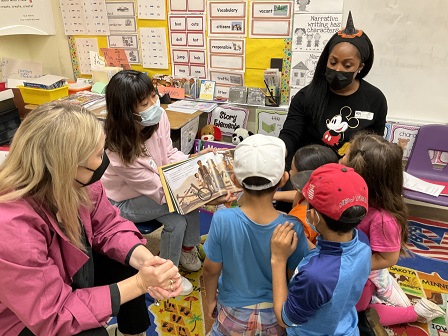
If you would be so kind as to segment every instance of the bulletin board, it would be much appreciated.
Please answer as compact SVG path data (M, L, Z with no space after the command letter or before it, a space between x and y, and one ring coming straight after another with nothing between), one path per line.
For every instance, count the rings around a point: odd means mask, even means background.
M244 85L251 87L264 87L263 76L265 70L270 67L270 62L271 58L280 58L284 59L282 85L283 98L287 99L286 95L289 90L287 86L289 74L290 51L291 47L290 38L250 38L248 33L245 38L246 44L245 62ZM75 39L84 38L96 38L99 50L108 47L107 36L93 35L70 35L69 40L70 50L72 58L72 64L75 77L90 77L81 74L77 60L78 58ZM164 20L140 19L136 19L137 31L141 28L165 28L166 32L166 40L169 41L168 13L169 9L169 0L165 0L166 10ZM131 68L137 70L146 72L151 76L157 74L172 75L171 52L169 44L167 42L168 54L168 69L158 69L144 68L143 65L135 64L131 64ZM247 11L252 0L247 0ZM207 6L208 0L204 0Z

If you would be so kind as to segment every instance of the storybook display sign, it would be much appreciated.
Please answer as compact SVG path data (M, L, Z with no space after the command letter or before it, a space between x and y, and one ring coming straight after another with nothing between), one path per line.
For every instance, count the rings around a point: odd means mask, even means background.
M216 108L209 114L208 119L208 123L218 127L221 131L223 135L231 136L236 128L246 128L249 111L248 109L226 105L223 105Z
M169 165L158 167L168 207L170 212L176 211L181 214L186 214L221 196L226 195L228 191L235 193L241 191L233 183L230 178L233 171L233 161L234 149L219 151L216 154L212 152Z

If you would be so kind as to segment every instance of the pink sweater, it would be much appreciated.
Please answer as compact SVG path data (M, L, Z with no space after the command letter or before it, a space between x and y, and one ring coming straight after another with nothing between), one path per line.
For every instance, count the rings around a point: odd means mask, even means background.
M145 195L160 204L166 203L160 178L156 167L189 158L188 156L177 149L173 147L170 135L170 126L168 118L165 112L164 112L160 121L158 130L145 143L147 148L150 153L150 157L143 156L138 158L128 166L126 167L115 152L106 151L110 161L110 164L102 178L103 183L108 197L117 202Z

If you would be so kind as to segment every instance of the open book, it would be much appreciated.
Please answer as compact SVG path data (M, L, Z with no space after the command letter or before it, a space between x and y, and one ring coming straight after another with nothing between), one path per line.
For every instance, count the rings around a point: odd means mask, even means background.
M241 191L233 183L230 178L233 173L233 159L234 149L226 149L215 154L212 152L172 164L158 167L165 195L170 212L176 211L181 214L186 214L219 197L227 194L227 191L234 192Z

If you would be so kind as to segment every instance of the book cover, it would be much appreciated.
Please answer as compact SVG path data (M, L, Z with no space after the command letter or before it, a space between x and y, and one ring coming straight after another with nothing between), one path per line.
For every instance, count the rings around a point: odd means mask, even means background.
M215 89L216 83L215 81L205 80L201 80L201 84L199 96L199 99L207 100L211 100L211 102L214 98Z
M221 151L216 154L212 152L169 165L159 167L159 171L168 207L171 212L176 211L181 214L186 214L198 208L219 197L227 194L227 190L233 193L241 190L233 184L230 177L233 172L233 149Z

